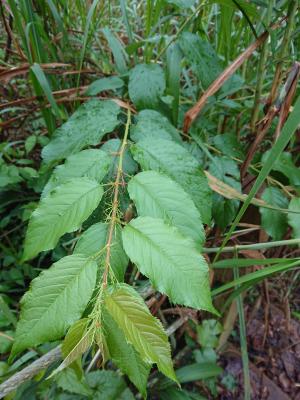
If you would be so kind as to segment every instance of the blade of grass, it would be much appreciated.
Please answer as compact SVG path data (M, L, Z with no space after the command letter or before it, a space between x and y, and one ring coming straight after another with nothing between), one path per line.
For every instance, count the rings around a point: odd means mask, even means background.
M85 26L83 42L82 49L80 55L79 68L79 72L77 78L77 82L76 86L78 89L79 85L81 72L85 54L89 35L90 27L95 10L99 0L93 0L93 2L90 8L89 9Z
M39 64L35 63L31 66L31 69L40 85L40 86L49 102L52 108L54 114L61 120L63 117L62 111L61 111L56 102L53 95L48 81L47 78Z
M255 265L264 265L279 264L283 264L296 261L299 260L300 262L300 258L294 258L290 259L282 258L277 258L255 259L250 259L232 258L234 259L229 259L218 261L214 264L211 264L212 268L218 269L229 268L240 268L247 267Z
M262 185L272 168L276 161L284 150L287 145L298 127L300 122L300 95L295 104L292 112L288 118L283 128L280 136L275 144L271 150L268 158L264 164L249 194L245 202L238 213L229 230L222 244L215 257L214 262L216 262L219 256L222 252L228 241L230 240L232 233L241 219L252 200Z
M102 31L108 43L114 57L114 59L116 66L117 71L121 74L125 74L127 71L127 62L126 55L125 51L120 42L110 30L109 28L103 28Z
M250 400L251 396L250 374L248 352L247 348L246 325L243 304L243 298L241 293L236 300L239 319L239 323L240 343L242 359L243 368L244 386L244 400ZM239 278L239 269L235 267L233 273L234 271L234 278L236 282ZM235 286L238 290L239 285Z
M295 239L283 240L279 241L269 242L258 243L247 245L240 245L224 247L223 246L211 248L203 248L203 252L208 253L215 253L219 254L222 252L234 252L235 250L239 251L240 250L257 250L266 249L274 247L293 245L299 245L300 243L300 237ZM213 264L216 263L217 259L213 260ZM226 238L228 234L227 234L225 238Z
M281 265L281 264L268 267L262 270L256 271L235 279L232 281L223 285L222 286L212 290L212 296L218 295L238 285L254 281L258 279L263 279L275 273L282 272L296 267L300 265L300 260L290 263Z

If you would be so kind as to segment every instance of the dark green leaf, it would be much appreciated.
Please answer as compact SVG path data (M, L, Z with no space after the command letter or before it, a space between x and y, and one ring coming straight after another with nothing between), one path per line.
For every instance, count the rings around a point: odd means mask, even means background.
M93 99L81 105L71 117L60 127L55 131L49 143L43 148L42 155L46 162L60 160L80 151L80 150L89 145L98 145L105 134L110 132L119 124L118 117L120 108L115 102L109 101L101 101L97 99Z
M143 109L147 108L154 109L158 108L160 98L163 94L165 90L166 84L163 70L159 65L155 64L148 65L146 64L141 64L136 66L130 71L129 84L128 86L130 98L135 105L139 109Z

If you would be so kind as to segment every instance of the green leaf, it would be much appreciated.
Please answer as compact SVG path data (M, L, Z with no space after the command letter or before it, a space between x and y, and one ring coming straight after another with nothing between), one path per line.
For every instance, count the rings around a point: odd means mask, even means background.
M72 232L78 229L81 225L98 205L103 195L103 188L95 181L90 180L86 178L76 178L56 188L40 201L40 203L36 210L32 213L29 224L25 240L23 260L27 260L33 258L41 251L53 249L56 245L60 237L66 233Z
M160 371L171 379L176 381L172 363L170 347L167 336L160 321L151 315L143 300L133 288L125 284L112 287L107 292L104 299L104 303L109 313L123 332L128 342L132 344L146 363L156 363Z
M50 179L44 188L42 196L46 195L55 187L74 178L86 177L101 183L108 171L110 166L110 157L104 151L97 149L87 149L70 156L66 159L65 163L56 167Z
M96 80L90 84L88 88L85 93L88 96L94 96L98 94L103 91L113 90L118 89L124 86L124 83L122 79L116 76L110 76L112 77L107 77Z
M189 392L185 390L180 390L179 388L173 387L169 387L165 390L163 390L159 392L160 398L160 400L207 400L207 398L193 392Z
M89 318L84 318L77 321L72 325L68 331L66 336L62 344L62 354L64 358L63 362L56 368L52 374L53 375L67 367L79 358L82 354L88 350L92 343L92 338L91 331L88 330Z
M99 144L103 136L107 133L111 132L119 124L118 117L120 108L115 102L109 101L100 101L97 99L93 99L81 105L69 119L66 123L65 123L55 131L49 143L43 149L42 153L43 159L47 162L58 160L68 157L71 154L78 152L85 147L89 145L95 145Z
M121 143L120 139L110 139L100 148L104 151L109 155L110 159L110 167L106 181L113 179L116 175L119 161L119 152L121 147ZM122 171L123 169L124 179L128 176L133 175L137 171L138 167L137 163L133 159L128 149L125 149L123 156Z
M166 0L167 3L173 4L180 8L190 8L195 2L195 0Z
M139 216L147 216L164 219L168 223L177 227L184 236L191 237L198 244L202 246L205 240L205 236L200 214L188 194L174 181L168 177L160 173L153 171L145 171L134 176L128 184L128 190L130 197L135 203Z
M128 89L130 98L134 104L139 110L148 108L155 109L159 107L160 98L164 93L166 85L164 73L161 67L157 64L153 64L149 65L145 64L139 64L134 67L130 72Z
M173 140L177 142L181 142L181 139L179 133L175 127L171 124L167 118L158 112L154 110L143 110L138 114L137 121L136 125L131 129L130 138L136 142L145 138L150 139L162 139Z
M1 160L0 161L0 188L4 188L6 186L10 185L15 184L23 180L19 174L19 169L14 165L8 165Z
M218 341L218 336L222 331L222 326L218 321L213 319L208 319L210 320L204 320L201 325L197 326L197 328L198 340L202 348L216 348L218 345L219 339Z
M226 157L212 157L209 167L209 171L213 176L235 189L239 192L241 192L241 186L239 181L240 177L239 171L237 163L230 159ZM226 199L219 194L213 192L213 216L217 224L221 229L225 229L231 222L235 216L239 206L239 201L234 199Z
M164 173L182 186L185 191L189 194L200 212L203 223L210 223L211 213L211 190L208 185L207 179L198 161L182 146L169 140L159 139L160 140L143 139L131 147L134 159L140 164L143 170L153 170Z
M272 170L280 172L288 178L291 184L297 187L300 187L300 171L298 167L296 167L293 161L291 153L283 152L273 165ZM270 154L271 150L270 150L265 153L264 154L262 158L262 162L265 163Z
M141 393L146 398L146 387L151 365L144 362L131 344L127 342L123 332L122 331L114 320L104 308L103 313L103 327L108 348L111 357L113 361L123 373L125 373Z
M187 60L191 66L193 71L202 85L205 90L218 76L222 71L219 59L215 51L212 47L208 41L202 39L196 34L188 32L184 32L179 39L179 44L182 51Z
M292 213L288 214L288 224L292 227L293 231L293 236L296 238L300 238L300 215L298 214L290 214ZM300 198L293 198L290 202L288 209L292 211L296 211L300 212Z
M167 294L172 302L216 313L211 301L209 282L209 277L208 266L205 260L199 253L194 241L181 235L177 228L165 224L162 220L148 217L140 217L131 221L123 230L123 242L124 248L128 256L137 266L140 271L150 279L153 286L163 293Z
M11 354L15 355L25 349L36 346L42 343L59 339L64 335L68 327L80 318L92 295L96 281L97 267L96 262L81 255L72 255L63 258L57 262L49 269L44 271L36 278L32 282L30 290L23 297L21 303L21 316L17 326L16 337Z
M74 254L83 254L89 256L99 253L99 251L103 250L103 253L99 263L103 263L106 255L105 247L107 243L108 235L108 224L102 223L98 223L93 225L82 234L78 241L74 250ZM124 276L128 263L128 258L126 254L123 249L122 243L121 230L117 225L114 231L111 249L110 261L110 265L112 268L116 278L120 282L124 281Z
M229 157L234 157L238 158L242 160L245 158L245 152L241 144L238 140L236 136L236 135L227 133L229 134L222 134L214 136L213 140L216 147L219 150L225 155Z
M267 233L270 236L275 240L279 240L282 239L287 229L287 215L278 211L260 207L259 209L261 216L261 223L262 227ZM283 192L279 189L275 187L267 187L264 191L261 197L264 201L271 205L276 206L282 208L288 208L288 199L285 197Z
M214 363L202 363L200 364L196 363L194 364L188 365L176 370L176 375L180 383L193 382L191 381L201 380L199 381L206 379L218 376L223 372L223 369Z
M104 370L100 371L94 371L87 374L86 379L89 385L94 391L92 399L95 400L134 400L135 398L130 390L127 386L123 378L114 371L108 371Z
M166 92L173 97L171 109L172 111L172 119L175 126L177 126L178 122L178 117L180 94L180 80L182 69L181 61L182 59L182 53L178 44L179 43L171 43L168 48L166 52L167 60L166 68L167 82L167 88Z
M81 379L77 376L75 371L71 368L68 368L63 371L57 376L55 380L58 386L59 387L68 392L73 393L79 394L87 397L88 396L92 396L93 394L92 390L89 387L85 381L81 378Z
M105 27L102 31L106 39L113 54L116 67L117 71L121 74L123 74L127 72L127 64L126 66L128 56L127 55L125 51L123 46L118 38L113 34L109 28Z
M28 137L27 138L25 141L25 150L28 155L35 146L37 142L37 137L36 135L32 135Z

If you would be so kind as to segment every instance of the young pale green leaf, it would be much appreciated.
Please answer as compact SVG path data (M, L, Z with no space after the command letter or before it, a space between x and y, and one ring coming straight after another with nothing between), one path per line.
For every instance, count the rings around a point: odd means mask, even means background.
M176 377L173 368L170 347L167 336L160 321L151 315L143 300L133 288L125 284L109 288L104 299L104 303L107 310L123 332L127 341L131 343L146 363L156 363L160 371L171 379L176 381Z
M168 223L177 227L184 236L191 237L198 244L202 246L205 240L205 236L200 214L190 197L182 188L179 184L174 181L167 176L155 171L144 171L134 176L128 184L128 190L130 197L135 203L139 216L147 216L164 219Z
M141 64L135 66L130 72L128 89L129 91L129 96L132 101L139 110L148 108L153 109L158 108L159 104L160 98L163 94L165 90L166 84L163 69L157 64Z
M62 344L62 354L64 359L62 363L56 368L52 374L53 375L61 371L67 367L79 358L82 354L88 350L92 343L92 336L91 331L88 330L89 318L84 318L75 322L70 328Z
M154 170L165 174L181 185L186 192L190 195L200 213L204 223L210 223L211 215L211 205L212 197L211 190L208 185L207 179L198 161L182 146L172 141L163 139L156 140L148 139L144 139L132 146L131 150L134 158L141 166L143 170Z
M100 258L100 264L104 260L106 255L106 251L105 247L107 243L108 235L108 224L102 223L98 223L93 225L82 234L78 241L74 250L74 254L83 254L89 256L96 254L103 250L102 256ZM126 254L123 249L122 243L121 230L119 226L116 226L113 236L111 248L110 261L110 265L118 281L121 282L124 280L124 276L128 262L128 258Z
M96 181L85 178L78 178L70 181L57 187L44 198L41 201L38 207L32 214L29 224L25 240L23 260L27 260L33 258L41 251L53 249L63 234L77 230L80 226L89 216L99 203L103 194L103 188Z
M47 162L58 160L68 157L71 154L78 152L85 147L89 145L97 145L105 134L110 132L119 124L118 117L120 108L115 102L109 101L100 101L97 99L92 99L80 106L68 120L68 121L56 130L53 135L50 142L44 147L42 153L43 159Z
M282 239L287 229L287 215L283 213L278 211L260 207L261 221L262 228L275 240L279 240ZM280 189L275 187L267 187L264 191L261 197L264 201L271 205L276 206L282 208L288 208L288 200Z
M292 227L293 231L293 236L296 238L300 238L300 214L291 213L289 214L288 215L288 224ZM296 211L300 212L300 198L293 198L290 202L288 209L292 211Z
M177 228L167 225L160 219L145 217L140 217L131 221L123 230L123 242L124 248L128 256L137 266L140 271L150 279L153 286L163 293L167 294L172 302L216 313L211 301L208 266L204 259L199 253L194 241L181 235Z
M43 343L61 338L73 323L80 318L92 295L96 283L97 265L94 261L87 258L81 255L71 255L63 258L57 262L49 269L44 271L35 279L32 282L30 290L23 296L21 303L21 316L17 326L16 337L11 354L15 355L25 349Z
M181 142L181 139L179 133L175 127L171 124L167 118L158 112L154 110L143 110L138 114L137 121L136 125L131 129L130 138L136 142L145 138L158 139L162 139L173 140L177 142Z
M144 362L131 344L127 342L123 332L108 312L104 309L102 310L103 314L103 327L106 340L110 355L113 361L123 373L127 375L144 397L146 397L146 391L147 381L151 367L151 365Z
M60 185L65 182L74 178L86 177L95 180L100 184L110 168L110 158L105 151L97 149L87 149L70 156L66 159L65 163L56 167L50 179L44 188L42 195L43 197L49 193L53 188Z

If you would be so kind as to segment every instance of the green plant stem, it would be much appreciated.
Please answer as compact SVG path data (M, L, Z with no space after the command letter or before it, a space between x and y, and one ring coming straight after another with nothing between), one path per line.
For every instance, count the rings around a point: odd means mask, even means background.
M249 369L249 361L247 347L246 325L243 304L243 298L241 293L236 299L238 315L239 315L239 321L240 343L241 351L243 368L244 386L244 400L250 400L251 396L250 372ZM235 280L239 278L239 269L235 267L233 271L234 273L234 278ZM237 284L236 289L240 288Z
M224 247L220 246L221 247L203 248L203 252L206 253L218 253L221 249L221 252L232 252L242 250L250 250L248 249L256 250L265 249L282 246L295 245L299 245L300 243L300 238L284 240L279 241L260 243L253 244L249 245L240 245Z
M107 242L106 247L106 255L104 268L103 279L103 290L107 285L107 283L110 266L110 262L112 242L114 232L117 219L117 215L119 200L119 187L121 183L121 179L123 171L123 160L124 154L127 144L129 129L131 118L131 114L130 109L128 109L126 126L124 136L120 150L119 159L116 178L114 184L114 194L113 198L111 220L109 226L109 230Z
M284 59L286 55L288 48L290 44L290 40L299 3L299 0L291 0L289 5L288 12L287 24L283 39L282 41L278 58L279 60L277 64L274 78L268 102L271 106L277 97L278 89L280 85L282 77L282 72L284 64Z
M265 41L262 45L260 57L257 74L257 82L255 91L254 106L252 113L251 121L250 125L251 127L251 131L254 132L256 123L258 119L259 113L262 90L265 77L266 70L266 66L268 55L268 41ZM269 2L266 19L265 24L267 27L271 24L272 13L274 5L274 0L269 0Z

